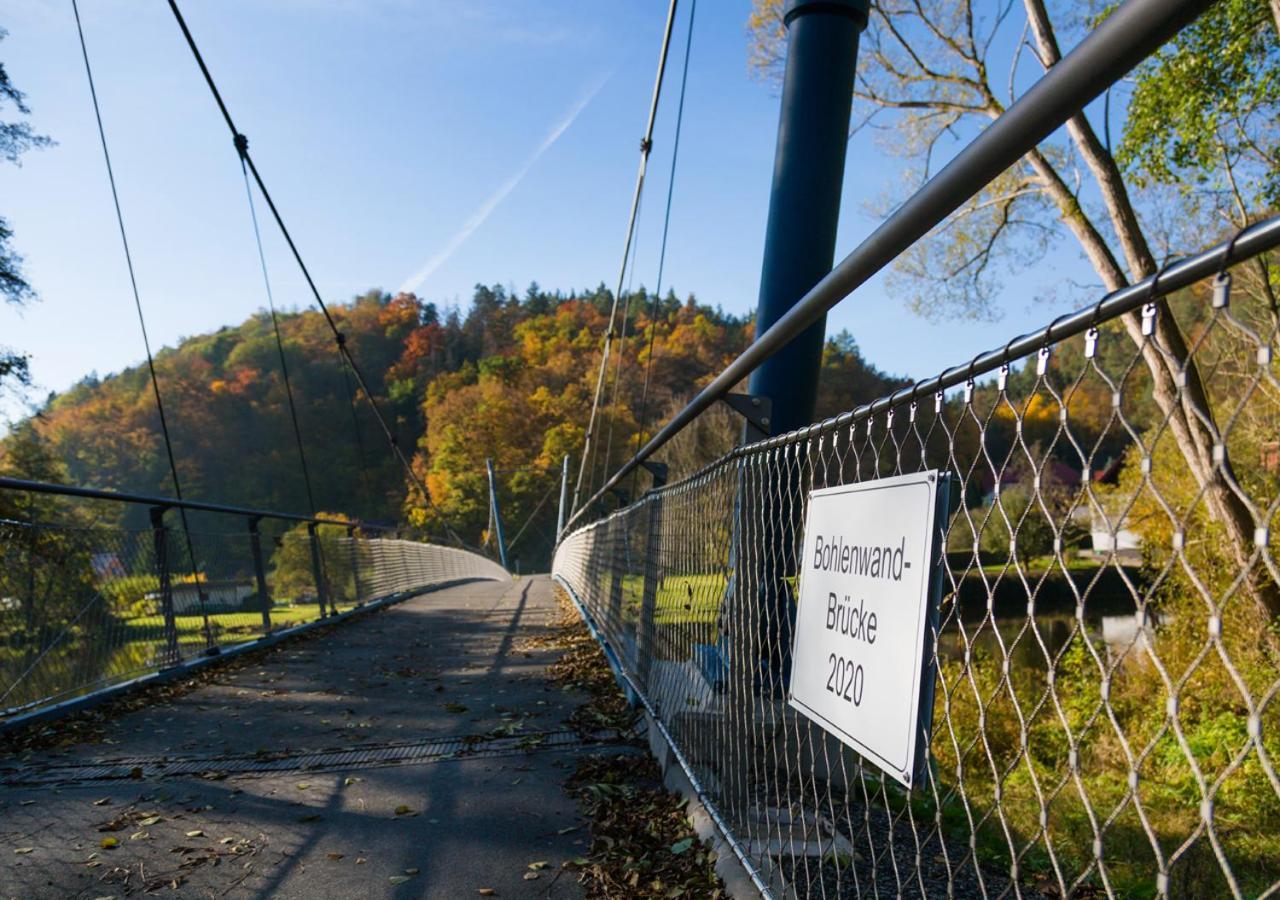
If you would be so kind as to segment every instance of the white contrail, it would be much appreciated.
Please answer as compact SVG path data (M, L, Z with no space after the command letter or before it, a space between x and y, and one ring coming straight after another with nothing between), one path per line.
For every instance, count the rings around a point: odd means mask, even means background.
M479 228L501 203L517 186L546 151L550 149L594 98L612 74L611 72L599 78L590 88L550 130L531 155L516 172L500 185L471 215L456 234L416 272L405 280L399 287L398 292L414 292Z

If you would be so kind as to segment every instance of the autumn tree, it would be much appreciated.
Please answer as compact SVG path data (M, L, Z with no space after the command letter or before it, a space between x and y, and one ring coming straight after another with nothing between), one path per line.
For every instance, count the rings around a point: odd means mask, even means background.
M1130 179L1083 110L1068 119L1063 136L1048 139L981 191L897 262L891 284L919 312L934 315L990 316L1004 274L1021 271L1042 258L1061 225L1071 234L1109 292L1155 274L1160 266ZM863 37L854 91L858 111L855 128L884 127L894 136L888 148L911 161L916 183L928 177L951 137L974 133L1000 116L1017 98L1028 64L1047 71L1062 59L1060 31L1044 0L1023 0L1021 21L1014 21L1013 4L982 8L971 0L872 0L870 23ZM1236 489L1229 459L1214 459L1221 442L1201 372L1180 322L1163 306L1151 340L1144 335L1140 312L1127 313L1120 320L1149 374L1153 399L1230 549L1238 571L1253 571L1254 516ZM766 77L778 78L785 34L781 18L782 0L756 0L750 23L754 67ZM1267 29L1266 0L1241 1L1232 8L1248 11L1246 28L1257 40L1242 40L1233 54L1275 81L1276 58ZM1199 66L1214 66L1223 42L1235 40L1233 26L1190 36L1208 56ZM1162 105L1154 102L1132 108L1127 134L1159 128ZM1280 589L1264 574L1253 582L1253 592L1272 615L1280 614ZM1265 137L1275 122L1242 118L1234 123L1262 148L1275 146ZM1252 89L1253 80L1216 82L1219 93L1200 93L1201 104ZM1141 72L1153 93L1173 103L1169 87L1157 85L1165 54ZM1215 106L1221 116L1258 102L1243 100ZM1177 43L1164 54L1188 52Z

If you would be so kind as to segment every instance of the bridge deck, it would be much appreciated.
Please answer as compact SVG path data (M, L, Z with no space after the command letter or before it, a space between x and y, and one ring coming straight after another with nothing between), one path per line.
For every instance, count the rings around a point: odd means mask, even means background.
M575 879L567 872L552 883L562 861L581 855L585 838L575 804L561 787L581 743L563 722L582 697L550 685L545 670L558 651L525 644L549 633L555 607L551 582L540 576L508 583L477 582L431 593L225 670L192 691L120 716L106 726L97 741L0 757L0 896L126 896L150 889L190 896L289 897L419 896L466 897L490 887L500 896L578 896Z

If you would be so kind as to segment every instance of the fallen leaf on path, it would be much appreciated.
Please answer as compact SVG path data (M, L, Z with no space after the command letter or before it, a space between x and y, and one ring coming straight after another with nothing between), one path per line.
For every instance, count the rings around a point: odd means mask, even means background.
M15 848L14 853L21 855L30 854L35 849L32 847L21 847Z
M477 893L483 896L496 896L497 894L496 889L485 887L477 889Z
M412 814L415 811L407 805L401 804L395 808L394 813L395 815L400 816Z
M336 861L344 858L344 854L335 852L330 852L325 855L330 860Z
M541 870L549 867L549 862L545 861L536 861L528 865L528 868L532 870Z
M187 831L185 834L186 836L191 838L198 837L203 837L205 833L203 830L196 829L196 830Z
M140 825L149 827L162 821L161 817L157 815L153 815L142 819L137 823Z
M534 871L530 871L523 874L523 879L528 881L540 879L539 873Z
M407 882L410 880L410 876L400 875L389 877L389 882L394 885L402 884Z
M109 804L111 801L111 797L104 797L93 802L93 806L101 806Z
M407 875L416 875L420 873L420 869L416 868L407 868L404 870Z
M100 846L104 849L112 849L118 846L119 842L117 838L111 837L105 837L100 842Z

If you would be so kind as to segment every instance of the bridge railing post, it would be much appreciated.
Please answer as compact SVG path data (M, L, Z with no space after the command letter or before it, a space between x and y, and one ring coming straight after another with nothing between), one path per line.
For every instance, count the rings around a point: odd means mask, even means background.
M354 595L353 601L355 605L361 605L363 601L359 559L360 553L360 543L356 535L357 528L353 525L347 527L348 544L350 553Z
M328 594L321 549L316 522L312 522L307 525L313 573L321 619L335 612Z
M181 660L173 601L168 546L168 529L163 518L168 507L156 506L149 510L152 531L156 570L158 579L158 590L163 621L165 648L160 663L160 668L168 668L177 665Z
M252 558L254 569L258 604L262 619L263 632L268 633L272 629L270 614L270 609L272 601L267 587L259 526L260 517L255 516L248 520Z
M661 554L662 520L664 497L658 490L667 484L668 471L666 465L658 463L647 463L653 482L648 502L643 581L640 611L636 623L636 656L634 664L641 690L649 690L649 678L655 643L656 594L662 577Z
M617 517L604 526L607 544L606 556L608 577L610 578L607 610L602 625L607 636L617 644L622 621L623 591L629 537L625 517Z

